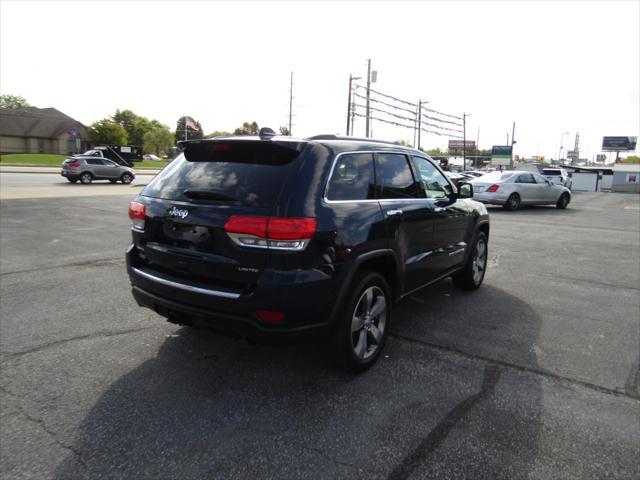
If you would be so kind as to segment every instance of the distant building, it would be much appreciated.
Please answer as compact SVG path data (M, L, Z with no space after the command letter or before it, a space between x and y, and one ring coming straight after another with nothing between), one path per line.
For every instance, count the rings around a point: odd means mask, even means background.
M618 163L613 166L613 180L612 191L619 192L631 192L640 193L640 164L626 164Z
M18 109L8 109L0 108L0 153L39 153L70 154L82 152L87 149L87 127L78 121L53 108L44 108L29 107Z

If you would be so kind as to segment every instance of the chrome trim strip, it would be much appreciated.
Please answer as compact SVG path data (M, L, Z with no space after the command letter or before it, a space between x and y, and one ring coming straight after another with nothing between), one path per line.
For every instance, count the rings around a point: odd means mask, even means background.
M198 293L212 296L232 299L236 299L240 297L240 294L202 288L175 282L149 274L134 267L132 267L132 271L136 274L149 280L168 286L180 289L194 293Z
M433 254L435 252L433 251L428 251L414 256L407 259L405 263L408 265L409 264L415 263L420 261L428 256Z

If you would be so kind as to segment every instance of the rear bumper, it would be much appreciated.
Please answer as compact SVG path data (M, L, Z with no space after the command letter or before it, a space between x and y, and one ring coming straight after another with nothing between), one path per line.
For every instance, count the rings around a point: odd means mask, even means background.
M265 342L286 343L303 340L321 339L328 334L333 323L332 312L336 296L336 280L319 272L264 272L259 282L248 292L237 292L191 283L185 279L158 275L141 266L137 251L133 245L127 250L127 268L132 287L132 294L139 305L150 309L176 323L208 328ZM255 313L259 310L284 312L283 322L272 323L261 320Z

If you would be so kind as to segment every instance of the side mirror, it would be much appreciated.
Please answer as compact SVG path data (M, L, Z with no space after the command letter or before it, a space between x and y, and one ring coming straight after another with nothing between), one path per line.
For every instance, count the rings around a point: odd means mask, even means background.
M466 182L462 182L459 184L458 193L458 198L473 198L473 188L472 184Z

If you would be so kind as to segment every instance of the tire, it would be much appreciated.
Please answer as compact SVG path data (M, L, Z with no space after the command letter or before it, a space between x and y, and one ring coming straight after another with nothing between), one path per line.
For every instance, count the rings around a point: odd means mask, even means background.
M85 172L81 174L79 178L81 183L84 184L89 184L92 182L93 178L92 174L88 172Z
M387 339L390 326L391 299L389 286L384 277L376 272L365 270L357 273L352 283L354 285L336 323L331 344L331 355L340 368L352 372L362 372L376 363L383 349Z
M478 232L470 255L463 269L452 277L454 285L458 288L464 290L476 290L481 286L485 275L488 255L488 242L485 232Z
M563 193L559 198L555 206L559 209L566 209L568 205L570 202L570 197L567 193Z
M67 178L68 181L72 183L77 183L78 179Z
M506 210L514 211L518 209L520 206L521 201L520 196L516 193L514 193L509 196L507 200L503 206Z
M124 173L121 177L120 179L123 184L129 184L133 181L134 177L129 173Z

